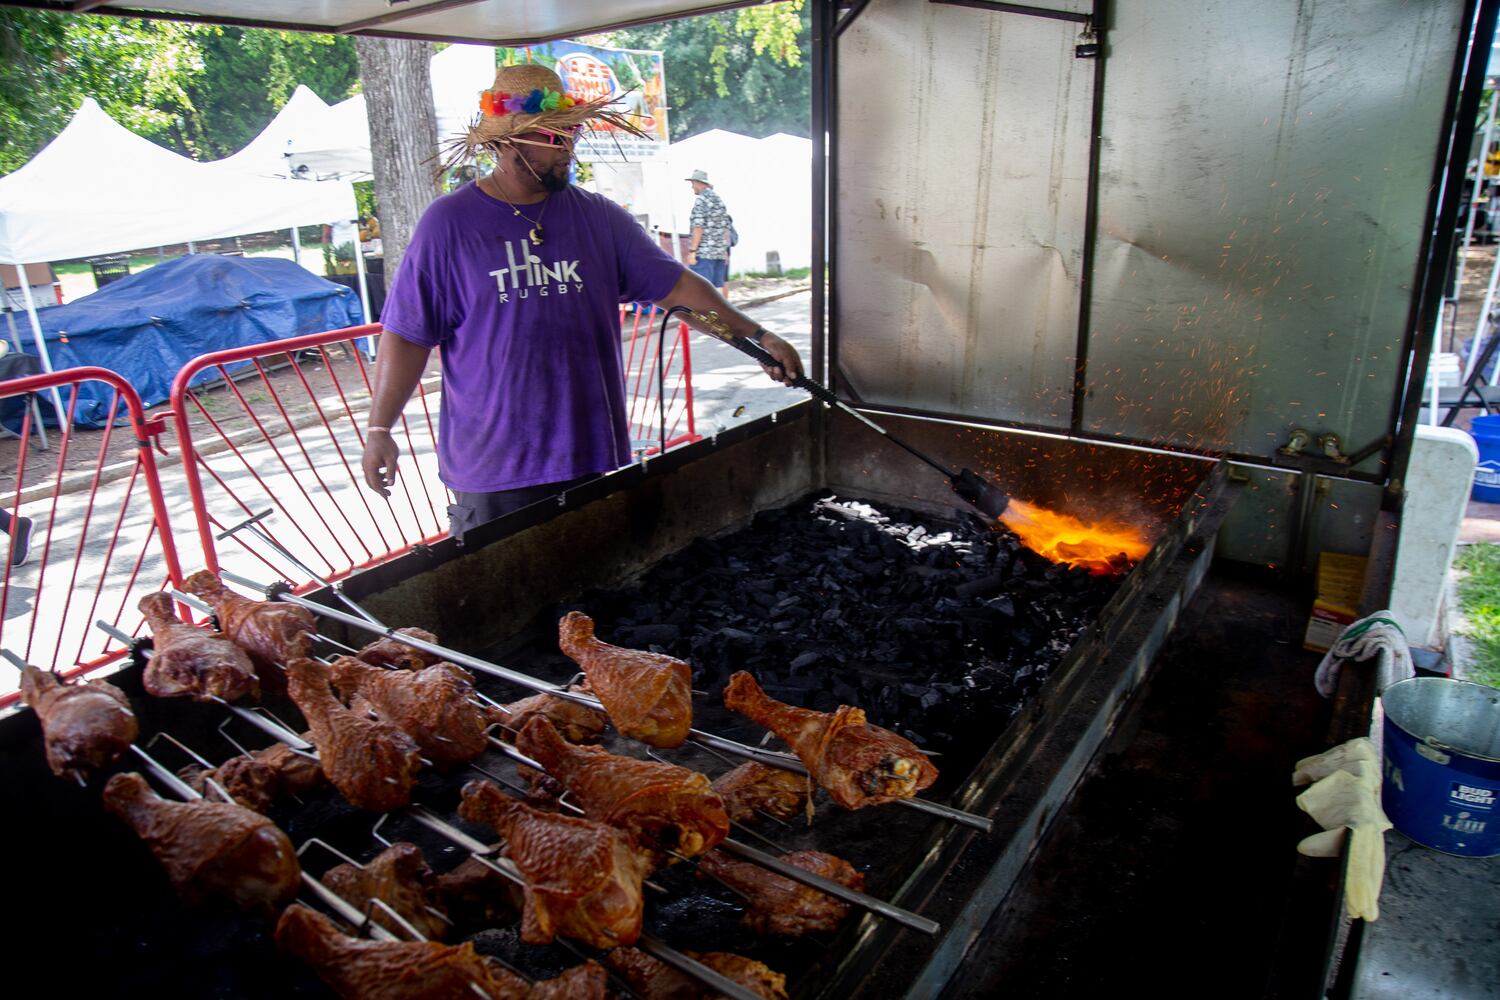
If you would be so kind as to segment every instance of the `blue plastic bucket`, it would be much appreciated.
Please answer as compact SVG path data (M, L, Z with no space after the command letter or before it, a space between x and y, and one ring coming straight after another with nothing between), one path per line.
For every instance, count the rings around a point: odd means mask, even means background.
M1475 471L1471 495L1474 500L1491 503L1500 503L1500 415L1483 415L1474 418L1469 432L1475 441L1479 452L1479 461Z
M1384 768L1382 806L1396 829L1418 843L1449 854L1487 858L1500 852L1500 689L1439 677L1416 677L1394 684L1382 694L1384 711L1383 742Z

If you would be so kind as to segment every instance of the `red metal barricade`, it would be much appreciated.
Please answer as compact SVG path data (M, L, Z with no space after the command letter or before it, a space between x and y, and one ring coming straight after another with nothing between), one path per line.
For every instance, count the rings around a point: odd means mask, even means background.
M177 375L172 388L172 412L205 564L212 569L231 568L250 578L283 578L304 591L446 536L448 493L436 473L434 396L441 384L434 368L425 376L393 432L401 449L400 476L387 499L364 486L361 465L373 367L373 344L382 327L370 324L205 354L191 361ZM228 541L223 534L268 509L274 513Z
M681 321L663 344L659 308L653 305L643 313L639 307L630 316L622 309L621 320L626 342L624 346L624 366L630 436L637 452L648 455L699 440L694 413L689 327Z
M55 455L32 456L33 407L17 406L21 425L11 482L4 482L5 565L0 592L0 648L10 655L68 678L103 668L127 655L127 648L93 625L97 619L128 635L140 634L143 622L135 606L142 596L183 580L160 475L152 450L165 427L160 420L147 420L139 395L120 375L88 366L0 382L0 399L56 389L62 393L68 423L55 441ZM101 431L79 432L72 426L81 384L97 381L113 390ZM0 666L0 709L18 700L19 671L8 661ZM22 517L31 520L30 559L23 565L12 564ZM81 462L74 449L81 434L87 437ZM130 435L122 454L119 436Z
M250 578L279 577L307 590L446 536L449 494L437 476L434 395L441 388L436 357L395 432L402 451L400 476L388 500L364 487L360 463L373 369L370 346L382 328L371 324L212 353L193 360L178 373L172 391L173 419L206 566L216 571L233 550L231 568ZM648 454L695 440L688 327L681 323L659 351L656 307L622 325L628 417L638 452ZM268 509L276 512L226 543L224 533Z

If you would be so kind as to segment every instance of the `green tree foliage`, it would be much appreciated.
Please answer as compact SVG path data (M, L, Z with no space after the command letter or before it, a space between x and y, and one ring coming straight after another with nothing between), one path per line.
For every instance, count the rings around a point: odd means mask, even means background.
M358 89L359 69L351 37L298 32L227 28L201 41L204 70L189 89L202 123L203 141L197 151L200 159L212 159L232 154L254 138L287 101L299 83L304 84L329 104L344 100Z
M675 141L716 127L760 138L779 131L802 136L810 135L810 14L802 0L789 0L734 12L682 19L611 32L602 43L613 47L664 50L671 139Z
M0 173L20 167L64 127L85 96L92 96L118 121L142 135L178 149L190 149L198 132L189 86L204 70L197 39L214 29L169 22L103 17L82 17L47 11L0 8Z
M84 98L92 95L115 120L148 139L198 159L215 159L236 151L263 129L301 81L329 103L344 99L358 88L358 66L351 38L303 33L253 30L103 16L79 16L52 11L0 8L0 174L14 170L31 158L64 127Z

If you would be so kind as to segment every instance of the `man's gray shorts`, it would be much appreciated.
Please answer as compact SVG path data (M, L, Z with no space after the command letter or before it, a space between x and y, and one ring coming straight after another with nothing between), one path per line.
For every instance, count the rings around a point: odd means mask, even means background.
M450 535L462 541L465 534L477 526L534 503L554 497L558 494L598 478L600 474L591 474L567 481L536 485L509 490L481 493L454 492L455 502L449 505Z

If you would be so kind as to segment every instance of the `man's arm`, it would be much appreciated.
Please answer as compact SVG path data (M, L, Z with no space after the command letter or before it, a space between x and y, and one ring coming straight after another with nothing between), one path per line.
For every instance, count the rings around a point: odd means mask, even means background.
M685 269L666 298L659 300L658 305L665 309L680 305L700 313L717 312L726 323L734 336L754 339L757 333L762 333L757 343L780 362L780 367L761 366L771 378L789 385L803 374L804 369L799 355L794 347L778 336L762 329L755 321L729 304L710 283L696 274Z
M685 262L691 264L696 263L696 256L698 247L704 235L704 228L700 225L696 225L692 227L689 246L687 252L693 259Z
M364 477L368 487L386 497L396 478L399 449L393 435L393 429L425 370L430 350L392 333L381 334L378 343L371 411L368 417L362 463Z

